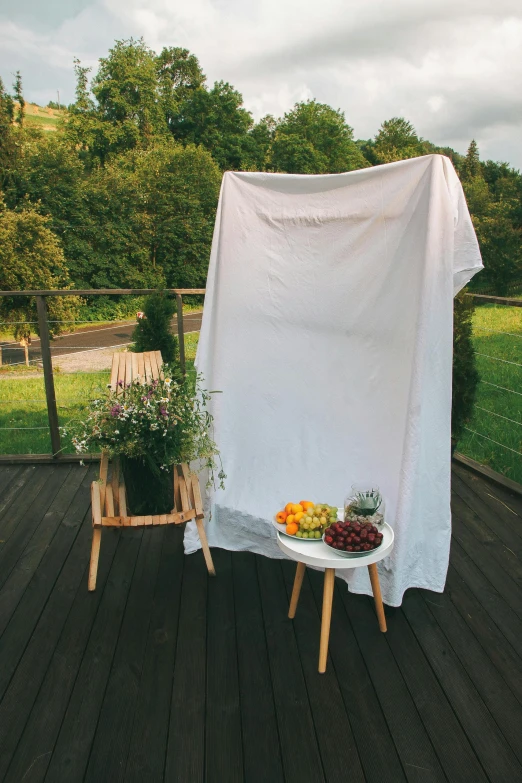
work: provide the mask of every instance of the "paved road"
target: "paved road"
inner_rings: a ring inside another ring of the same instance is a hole
[[[97,349],[123,346],[132,342],[132,334],[136,321],[129,321],[108,326],[89,328],[88,326],[71,334],[60,335],[51,342],[52,357],[61,356]],[[16,342],[0,342],[2,348],[3,364],[11,364],[24,363],[25,359],[24,350]],[[200,330],[202,317],[202,312],[185,314],[184,319],[184,329],[186,333]],[[29,357],[32,362],[41,358],[39,338],[34,338],[29,349]],[[177,333],[177,320],[173,319],[173,330]]]

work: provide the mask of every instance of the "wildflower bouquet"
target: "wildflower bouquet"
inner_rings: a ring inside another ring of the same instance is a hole
[[[165,365],[162,378],[151,382],[133,381],[123,389],[122,381],[117,392],[111,390],[106,395],[91,402],[89,412],[85,420],[72,423],[66,428],[78,453],[105,451],[109,457],[119,457],[124,474],[129,504],[133,513],[164,513],[173,507],[172,465],[199,460],[209,471],[209,480],[214,482],[216,471],[221,487],[225,476],[222,469],[217,469],[218,449],[210,434],[213,419],[206,407],[211,395],[202,388],[202,377],[198,375],[194,386],[189,380],[177,378],[173,369]]]

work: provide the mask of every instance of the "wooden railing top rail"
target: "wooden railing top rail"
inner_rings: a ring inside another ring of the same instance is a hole
[[[44,296],[48,297],[61,296],[79,296],[122,295],[131,295],[140,296],[155,293],[156,289],[113,289],[106,288],[102,289],[76,289],[54,290],[30,290],[0,291],[0,296],[4,297],[19,296]],[[487,302],[497,303],[512,306],[518,306],[522,307],[522,299],[485,295],[469,292],[465,295]],[[204,295],[207,289],[203,288],[190,288],[184,289],[178,288],[174,289],[163,289],[168,293],[175,295]]]
[[[485,302],[489,302],[496,303],[504,305],[522,307],[522,299],[511,298],[477,294],[473,293],[467,293],[466,295]]]
[[[46,290],[0,291],[0,296],[76,296],[116,295],[134,295],[138,296],[151,294],[155,293],[158,289],[67,289],[65,290]],[[188,295],[205,294],[206,289],[161,289],[176,295]]]

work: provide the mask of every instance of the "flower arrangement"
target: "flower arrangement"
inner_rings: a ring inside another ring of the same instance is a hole
[[[209,483],[215,483],[216,474],[221,487],[226,477],[219,461],[219,451],[210,434],[213,418],[207,408],[211,393],[202,388],[202,376],[198,374],[194,385],[187,379],[180,379],[173,367],[164,365],[162,379],[146,382],[137,379],[123,388],[121,380],[117,391],[109,390],[107,394],[91,401],[86,419],[69,423],[67,430],[78,453],[105,451],[109,457],[120,457],[133,513],[141,513],[140,507],[148,504],[164,506],[160,509],[148,507],[147,513],[164,513],[168,504],[172,507],[172,477],[169,468],[177,464],[198,461],[209,470]],[[151,476],[156,479],[155,486],[151,486]]]

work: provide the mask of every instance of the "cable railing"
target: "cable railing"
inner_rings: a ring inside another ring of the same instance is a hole
[[[60,322],[47,318],[46,297],[76,294],[95,296],[108,294],[107,289],[86,291],[0,292],[0,296],[35,295],[38,305],[38,331],[41,336],[33,338],[30,345],[23,347],[12,339],[4,341],[1,347],[3,364],[9,366],[8,380],[0,381],[0,454],[6,459],[16,451],[9,445],[16,443],[16,450],[29,460],[37,454],[55,459],[74,458],[66,453],[73,447],[60,437],[60,424],[85,411],[91,399],[105,390],[109,379],[110,357],[114,351],[126,350],[131,343],[132,322],[115,321],[101,327],[92,321],[64,319],[61,323],[68,326],[92,324],[94,329],[70,331],[51,340],[48,328]],[[458,445],[458,452],[522,484],[522,300],[471,294],[477,303],[473,323],[473,336],[480,379],[473,415],[465,426],[464,434]],[[178,332],[181,364],[185,371],[187,349],[194,349],[199,313],[183,313],[183,295],[188,294],[204,294],[204,289],[174,289],[169,292],[176,297],[177,310],[174,322]],[[120,289],[109,293],[124,295],[142,295],[153,291]],[[0,331],[13,326],[15,322],[0,325]]]
[[[522,485],[522,299],[491,297],[484,295],[474,295],[476,306],[473,318],[473,340],[478,369],[480,378],[472,418],[465,424],[464,433],[457,447],[459,452]]]
[[[105,391],[110,377],[110,358],[115,351],[126,350],[132,342],[131,333],[135,325],[133,321],[113,321],[101,327],[91,320],[48,319],[47,301],[48,297],[77,295],[84,296],[128,295],[141,296],[154,293],[154,289],[99,289],[93,290],[0,291],[0,296],[34,296],[36,300],[38,321],[0,322],[0,332],[5,333],[16,325],[27,324],[36,327],[39,335],[21,343],[9,338],[0,343],[0,370],[3,376],[0,382],[0,461],[48,459],[55,460],[80,460],[80,456],[66,452],[72,450],[72,445],[61,437],[60,425],[86,410],[91,399]],[[188,295],[204,295],[206,289],[168,289],[167,293],[176,298],[176,314],[173,322],[178,334],[181,371],[185,374],[187,357],[186,342],[189,352],[193,346],[193,332],[201,313],[183,313],[183,296]],[[50,326],[62,325],[68,332],[51,339]],[[94,328],[69,331],[73,326],[91,324]],[[95,333],[106,333],[99,341],[92,339]]]

